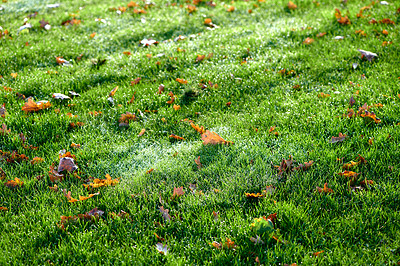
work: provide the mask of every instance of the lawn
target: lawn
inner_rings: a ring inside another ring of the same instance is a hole
[[[62,265],[66,264],[197,265],[209,264],[284,265],[337,264],[350,265],[394,265],[400,263],[400,118],[398,112],[400,105],[400,1],[283,1],[255,0],[224,2],[199,0],[187,1],[77,1],[3,0],[0,6],[0,254],[0,264]]]

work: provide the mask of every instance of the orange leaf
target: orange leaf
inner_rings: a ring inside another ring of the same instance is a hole
[[[18,178],[14,178],[14,180],[10,180],[5,183],[4,185],[8,187],[8,188],[12,188],[21,187],[25,184]]]
[[[35,102],[30,98],[28,98],[28,100],[22,108],[22,110],[26,113],[31,112],[35,112],[39,111],[43,109],[49,108],[51,105],[51,103],[47,101],[41,101],[37,103]]]
[[[228,145],[234,143],[231,141],[227,141],[225,140],[216,133],[208,130],[206,130],[206,132],[202,134],[201,139],[202,137],[203,143],[203,145],[207,145],[209,144],[213,145],[222,144]]]
[[[147,129],[143,128],[138,135],[139,137],[142,136],[143,136],[146,131],[146,130]]]
[[[194,160],[197,166],[197,167],[199,170],[203,167],[200,161],[200,156],[198,156],[198,158]]]
[[[324,250],[321,251],[313,253],[313,256],[317,256],[324,252]]]
[[[44,162],[44,159],[39,157],[34,157],[30,162],[32,165],[35,164],[42,162]]]
[[[257,194],[253,193],[245,193],[245,196],[248,198],[260,198],[264,196],[262,193],[255,193]]]
[[[178,136],[174,134],[172,134],[168,137],[173,138],[179,140],[186,140],[182,137]]]
[[[109,93],[109,97],[114,97],[115,94],[119,87],[117,86]]]
[[[311,38],[307,37],[303,42],[303,44],[309,45],[310,44],[314,42],[315,40]]]
[[[189,81],[179,78],[178,78],[175,80],[181,84],[187,84],[188,82]]]
[[[90,33],[90,38],[94,38],[96,34],[96,32],[95,32],[91,34]]]
[[[8,208],[6,207],[0,207],[0,211],[8,211]]]
[[[174,103],[173,108],[176,112],[177,111],[181,109],[181,106],[179,105],[175,105]]]
[[[19,73],[11,73],[12,78],[15,78],[13,79],[17,78],[18,74]]]
[[[297,9],[297,5],[296,5],[291,1],[289,1],[288,4],[288,9],[293,10]]]
[[[131,54],[131,52],[129,51],[124,51],[123,54],[127,56],[130,56]]]
[[[152,168],[150,169],[147,171],[146,170],[146,174],[148,174],[154,171],[154,169]]]
[[[324,185],[324,188],[321,188],[317,186],[317,191],[320,193],[324,193],[322,192],[327,193],[333,193],[333,190],[329,188],[328,189],[328,185],[326,182]]]
[[[201,134],[204,134],[206,132],[203,126],[199,127],[199,126],[194,124],[194,123],[191,122],[190,124],[195,130]]]
[[[236,9],[235,8],[234,6],[230,6],[227,10],[228,12],[232,12]]]

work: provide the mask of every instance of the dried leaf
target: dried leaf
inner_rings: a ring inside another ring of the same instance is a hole
[[[114,186],[118,184],[119,183],[119,179],[112,179],[112,177],[108,174],[106,174],[105,179],[97,179],[99,178],[94,179],[92,183],[87,184],[83,184],[87,189],[94,188],[96,188],[108,186]]]
[[[333,143],[342,142],[346,139],[347,135],[341,133],[340,132],[338,137],[336,137],[332,136],[331,140],[328,142]]]
[[[196,123],[196,126],[195,124],[191,122],[190,124],[195,130],[201,134],[204,134],[206,131],[203,126],[199,127]]]
[[[178,136],[174,134],[172,134],[168,137],[173,138],[179,140],[186,140],[182,137]]]
[[[197,166],[198,170],[200,170],[203,166],[200,161],[200,156],[198,156],[198,158],[194,160]]]
[[[361,54],[363,59],[365,57],[368,61],[372,61],[374,58],[378,56],[377,54],[367,51],[359,49],[358,50]]]
[[[5,118],[5,117],[7,113],[5,106],[5,104],[4,102],[1,108],[0,106],[0,117]]]
[[[7,124],[6,126],[3,122],[1,129],[0,127],[0,135],[4,136],[9,134],[11,131],[11,129],[7,129]]]
[[[307,37],[303,42],[303,44],[309,45],[313,43],[315,40],[311,38]]]
[[[291,1],[289,1],[288,4],[288,9],[293,10],[297,9],[297,5],[296,5]]]
[[[169,221],[171,220],[171,216],[169,215],[169,211],[168,209],[164,209],[164,208],[162,205],[159,209],[160,213],[161,211],[162,216],[165,221]]]
[[[33,166],[33,164],[37,164],[45,161],[44,160],[44,159],[39,157],[34,157],[30,162]]]
[[[158,94],[162,94],[164,91],[165,86],[162,84],[161,84],[158,89]]]
[[[181,84],[187,84],[188,82],[189,81],[179,78],[178,78],[175,80]]]
[[[146,130],[147,129],[143,128],[138,135],[138,137],[143,136],[146,131]]]
[[[364,118],[365,122],[368,123],[375,122],[377,124],[381,122],[382,121],[378,118],[377,118],[375,113],[373,112],[366,111],[362,114],[359,115]]]
[[[36,103],[30,98],[28,98],[28,100],[22,108],[22,110],[26,113],[31,112],[35,112],[39,111],[43,109],[49,108],[51,105],[51,103],[47,101],[40,101]]]
[[[351,108],[355,103],[355,101],[352,95],[349,101],[349,104]]]
[[[8,211],[8,208],[6,207],[0,207],[0,211]]]
[[[1,181],[6,179],[6,174],[2,168],[0,168],[0,179]]]
[[[65,171],[71,173],[78,169],[78,165],[77,167],[76,165],[73,158],[68,157],[64,157],[60,159],[58,169],[58,173]]]
[[[245,196],[248,198],[259,198],[264,197],[264,194],[260,193],[245,193]]]
[[[19,178],[14,178],[14,180],[10,180],[3,184],[9,188],[13,188],[22,187],[24,185],[24,181],[23,183]]]
[[[201,135],[201,137],[203,141],[203,145],[207,145],[209,144],[211,145],[224,144],[224,145],[235,144],[231,141],[227,141],[225,140],[216,133],[208,130],[206,130],[206,132]]]
[[[70,99],[71,99],[70,97],[60,93],[53,93],[52,97],[55,99],[65,100]]]
[[[113,88],[109,94],[109,97],[114,97],[114,96],[117,91],[119,87],[117,85],[114,89]]]
[[[173,194],[171,198],[173,201],[176,198],[178,198],[184,195],[186,193],[183,190],[183,186],[178,188],[174,187],[173,192]]]
[[[328,187],[328,183],[325,183],[323,188],[321,188],[317,186],[316,188],[319,193],[333,193],[333,190],[329,188]]]
[[[314,161],[310,161],[308,162],[304,162],[304,164],[299,164],[299,166],[294,168],[293,171],[302,170],[304,171],[310,168],[314,163]]]

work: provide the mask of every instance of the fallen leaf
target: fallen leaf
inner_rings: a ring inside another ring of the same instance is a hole
[[[341,133],[340,132],[338,137],[336,137],[332,136],[331,140],[328,142],[333,143],[342,142],[346,139],[347,135]]]
[[[109,97],[114,97],[115,94],[119,87],[117,85],[114,89],[113,88],[109,94]]]
[[[355,101],[352,95],[349,101],[349,104],[351,108],[355,103]]]
[[[304,162],[304,164],[299,164],[299,166],[294,168],[293,171],[302,170],[304,171],[310,168],[314,163],[314,161],[310,161],[308,162]]]
[[[363,59],[365,57],[367,60],[371,62],[374,58],[378,56],[377,54],[367,51],[359,49],[358,50],[361,54]]]
[[[84,187],[88,189],[92,188],[96,188],[108,186],[114,186],[118,184],[119,183],[119,179],[112,179],[112,177],[108,174],[106,174],[105,179],[99,179],[97,178],[92,180],[94,181],[88,184],[83,184]]]
[[[5,117],[7,113],[5,106],[5,104],[4,102],[1,108],[0,106],[0,117],[5,118]]]
[[[323,250],[318,252],[313,253],[313,256],[317,257],[318,256],[325,251]]]
[[[219,219],[219,212],[217,212],[213,211],[212,215],[213,214],[214,221],[218,221]]]
[[[171,216],[169,215],[169,211],[168,209],[164,209],[164,208],[162,205],[159,209],[160,213],[161,211],[162,216],[165,221],[169,221],[171,220]]]
[[[13,188],[22,187],[24,185],[24,181],[23,183],[19,178],[14,178],[14,180],[10,180],[3,184],[9,188]]]
[[[146,131],[146,130],[147,129],[143,128],[138,135],[138,137],[143,136]]]
[[[58,169],[58,173],[60,173],[64,171],[71,173],[78,169],[78,165],[77,167],[76,165],[73,158],[68,157],[64,157],[60,159]]]
[[[8,211],[8,208],[6,207],[0,207],[0,211]]]
[[[315,40],[311,38],[307,37],[303,42],[303,44],[309,45],[313,43]]]
[[[33,166],[33,164],[37,164],[45,161],[44,160],[44,159],[39,157],[34,157],[30,162]]]
[[[319,193],[333,193],[333,190],[329,188],[328,187],[328,183],[325,183],[323,188],[321,188],[317,186],[316,188]]]
[[[96,32],[92,32],[94,33],[90,34],[90,38],[94,38],[96,34]]]
[[[259,198],[264,197],[264,194],[260,193],[245,193],[246,198]]]
[[[152,168],[150,169],[147,171],[146,170],[146,174],[149,174],[155,170]]]
[[[179,140],[186,140],[182,137],[178,136],[174,134],[172,134],[168,137],[173,138]]]
[[[6,178],[6,174],[2,168],[0,168],[0,180],[5,180]]]
[[[7,124],[6,126],[3,122],[1,129],[0,127],[0,135],[4,136],[9,134],[11,131],[11,129],[7,129]]]
[[[183,186],[178,188],[174,187],[173,192],[173,194],[171,198],[173,201],[176,198],[178,198],[184,195],[186,193],[183,190]]]
[[[65,100],[70,99],[71,99],[70,97],[60,93],[53,93],[52,97],[55,99]]]
[[[132,121],[136,120],[136,115],[132,113],[128,112],[124,113],[126,114],[121,114],[121,116],[119,120],[119,124],[120,128],[122,126],[129,126],[130,121]]]
[[[194,160],[197,166],[198,170],[200,170],[203,166],[200,161],[200,156],[198,156],[198,158]]]
[[[175,80],[181,84],[187,84],[188,82],[189,81],[179,78],[178,78]]]
[[[174,103],[173,108],[176,112],[177,111],[181,109],[181,106],[179,105],[175,105]]]
[[[22,105],[22,109],[25,113],[32,112],[36,112],[45,109],[49,108],[51,105],[51,103],[47,101],[40,101],[36,103],[30,98],[28,98],[28,101],[24,103],[26,104],[23,107]]]
[[[165,86],[162,84],[161,84],[158,89],[158,94],[162,94],[164,91]]]
[[[204,134],[206,131],[202,125],[200,128],[200,126],[196,124],[195,126],[195,124],[191,122],[190,124],[192,128],[196,129],[195,130],[201,134]]]
[[[56,192],[58,192],[58,187],[55,183],[54,187],[49,187],[50,190]]]
[[[359,115],[362,117],[363,117],[366,123],[375,122],[377,124],[381,122],[382,121],[378,118],[377,118],[375,113],[373,112],[366,111],[362,114]]]
[[[225,140],[216,133],[208,130],[206,130],[206,132],[201,135],[201,137],[203,141],[203,145],[207,145],[209,144],[211,145],[224,144],[224,145],[235,144],[231,141],[227,141]]]
[[[250,237],[250,241],[254,243],[255,245],[260,244],[264,244],[264,241],[259,237],[261,236],[256,235],[256,238],[252,237]]]
[[[165,255],[167,255],[169,249],[168,248],[167,244],[163,245],[162,243],[157,243],[156,246],[157,251],[162,254]]]
[[[296,5],[291,1],[289,1],[288,4],[288,9],[293,10],[297,9],[297,5]]]

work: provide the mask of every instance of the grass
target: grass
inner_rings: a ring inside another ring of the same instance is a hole
[[[216,2],[216,8],[201,2],[194,13],[189,14],[186,1],[157,1],[142,14],[135,14],[131,8],[119,15],[108,8],[126,6],[129,2],[113,1],[61,1],[59,8],[46,8],[52,1],[25,1],[2,2],[0,26],[11,34],[0,38],[0,104],[5,102],[6,116],[0,119],[11,131],[0,135],[0,150],[7,152],[16,151],[29,157],[28,161],[8,163],[2,158],[0,165],[6,176],[2,183],[17,177],[25,184],[13,190],[0,183],[0,206],[8,209],[0,212],[0,264],[257,264],[256,257],[261,264],[316,264],[393,265],[399,262],[400,250],[399,133],[400,78],[399,22],[400,1],[390,1],[389,5],[375,4],[363,12],[364,17],[356,18],[360,8],[371,4],[367,1],[342,3],[338,1],[296,1],[297,9],[289,10],[286,1],[237,1],[230,3]],[[72,174],[57,184],[60,191],[54,193],[48,172],[51,165],[57,165],[62,148],[76,155],[79,179]],[[264,234],[264,244],[256,245],[249,240],[256,235],[251,228],[254,219],[277,213],[275,225],[280,242]],[[203,145],[200,135],[186,122],[181,121],[187,118],[218,134],[235,145]],[[366,102],[381,120],[378,124],[365,122],[361,117],[346,118],[350,96],[355,98],[354,111]],[[314,161],[310,169],[281,175],[270,164],[278,165],[290,156],[299,163]],[[96,207],[106,213],[94,221],[78,221],[60,229],[61,216],[84,214]],[[36,113],[23,113],[24,100],[17,97],[17,92],[36,100],[50,100],[52,107]],[[87,191],[83,185],[88,178],[103,178],[107,174],[120,179],[118,185]],[[354,185],[341,175],[343,164],[355,161],[359,154],[368,161],[351,169],[360,174]],[[100,191],[99,195],[81,202],[69,203],[60,189],[71,191],[74,197]],[[118,119],[125,112],[134,113],[139,117],[126,128],[118,127]],[[245,193],[261,193],[269,184],[276,187],[275,193],[256,200],[246,198]],[[72,90],[82,95],[70,101],[57,101],[51,97],[53,93],[67,93]],[[349,16],[351,25],[340,25],[334,15],[336,7]],[[209,244],[214,241],[224,243],[227,237],[238,247],[218,249]],[[33,26],[28,32],[18,30],[28,15],[38,11],[37,16],[28,20]],[[362,58],[357,49],[374,52],[379,56],[370,62]],[[145,48],[139,42],[147,37],[160,41],[158,45]],[[170,90],[176,96],[175,103],[182,108],[176,112],[168,103]],[[61,26],[62,22],[72,17],[82,20],[79,25]],[[368,23],[373,17],[378,21],[389,17],[396,25]],[[374,184],[355,191],[350,186],[359,186],[361,180],[372,180]],[[341,133],[348,135],[344,142],[330,143],[330,138]],[[155,249],[158,242],[168,244],[168,254],[161,254]],[[159,210],[160,205],[169,210],[172,220],[166,222]],[[173,188],[182,187],[186,194],[172,200]],[[70,61],[72,66],[60,66],[55,60],[58,55]],[[316,186],[323,187],[326,182],[334,193],[317,193]],[[112,218],[111,212],[127,211],[129,218]],[[219,28],[210,31],[204,22],[209,17]],[[117,86],[113,105],[107,101],[108,93]],[[48,31],[39,26],[43,18],[53,27]],[[196,56],[211,54],[211,58],[196,63]],[[36,156],[43,158],[44,162],[32,165],[29,161]],[[107,59],[104,65],[96,67],[92,62],[98,59]],[[185,137],[182,141],[170,139],[170,133]],[[199,170],[194,161],[199,155],[203,167]],[[165,85],[164,94],[157,94],[160,83]],[[302,43],[308,37],[316,40],[308,45]],[[71,128],[72,123],[83,122],[84,126]],[[198,86],[209,81],[219,86]],[[189,188],[190,184],[198,185],[195,194]],[[72,143],[82,144],[80,149],[70,148]],[[139,77],[141,82],[133,86],[129,83]],[[186,79],[188,84],[177,83],[176,78]],[[24,144],[18,136],[21,132],[27,138]],[[173,41],[179,35],[186,36],[185,40]],[[268,131],[275,125],[278,136]],[[326,98],[317,97],[321,92],[331,95]],[[219,219],[214,221],[213,211],[219,212]],[[231,5],[236,7],[232,13],[225,10]],[[147,130],[143,136],[137,136],[143,127]],[[325,37],[315,37],[319,32],[326,32]],[[145,4],[139,1],[137,9],[143,9]],[[89,115],[94,111],[102,111],[98,116]],[[134,104],[128,103],[135,92]],[[344,36],[344,40],[335,40],[335,36]],[[367,36],[354,32],[361,29]],[[153,233],[165,239],[160,242]],[[158,110],[154,114],[143,110]],[[393,44],[383,46],[384,40]]]

